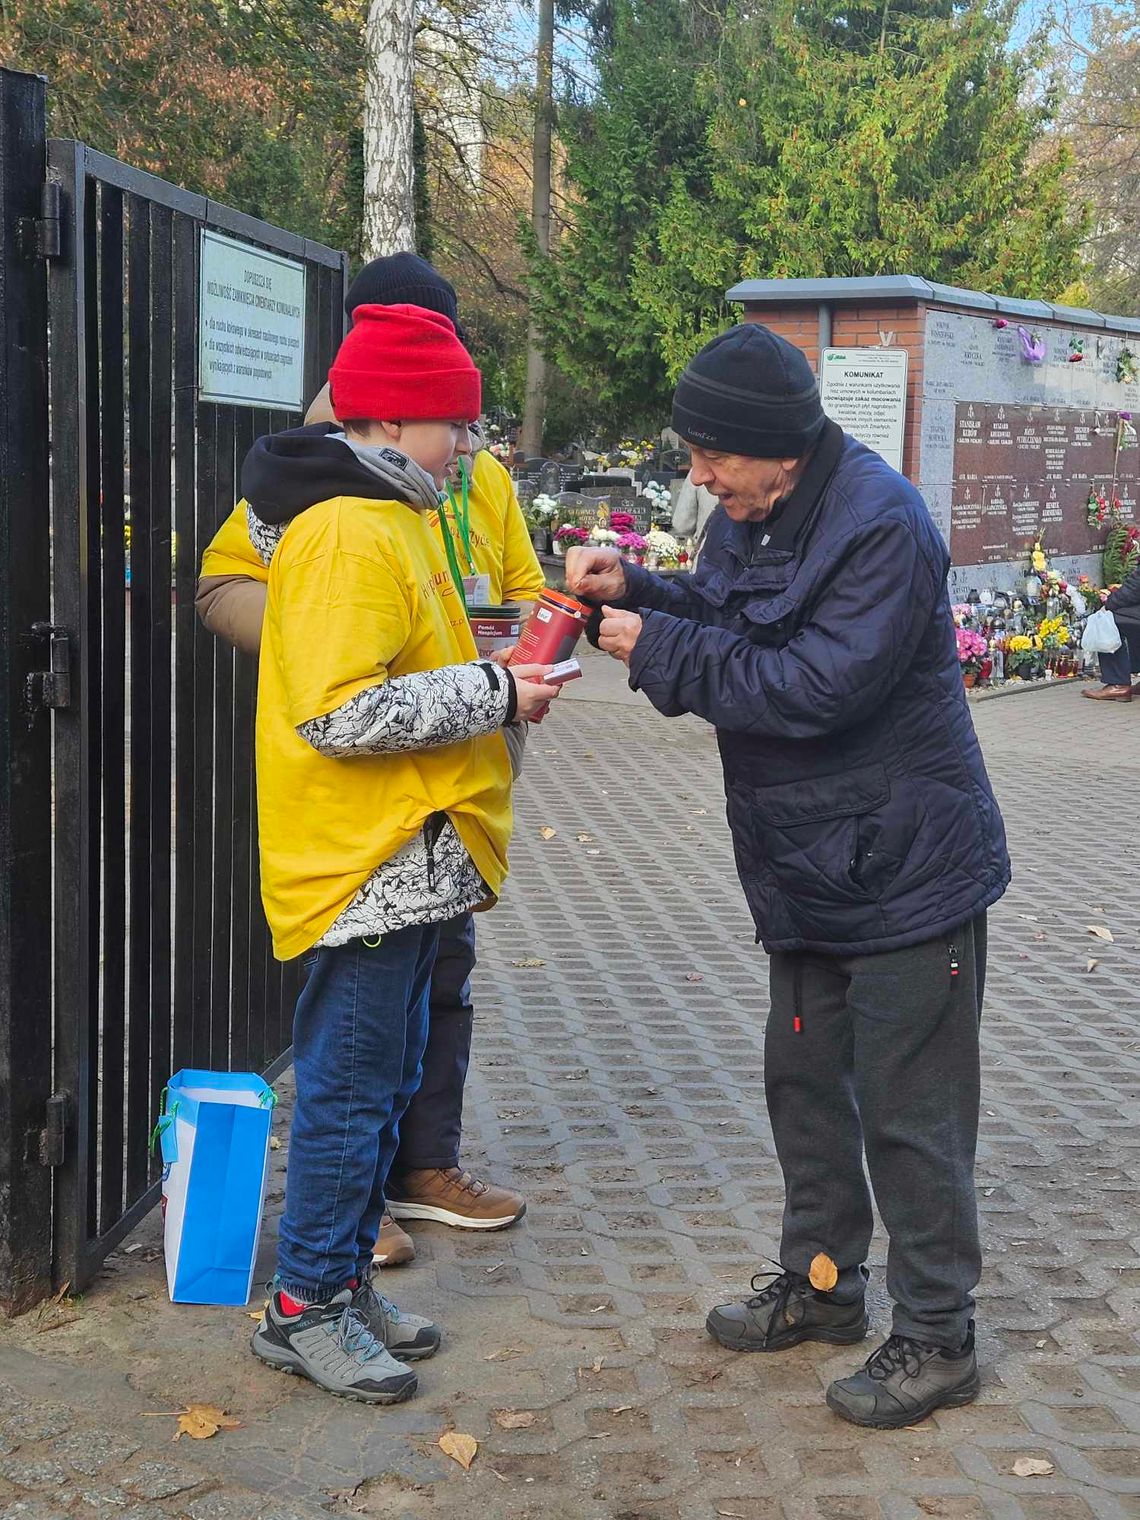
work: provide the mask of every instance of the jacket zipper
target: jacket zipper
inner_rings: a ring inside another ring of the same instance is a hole
[[[793,972],[793,1033],[802,1034],[802,1016],[801,1012],[802,992],[802,959],[797,955]]]
[[[959,964],[958,953],[955,945],[951,942],[948,946],[950,976],[952,980],[958,977],[959,973]]]
[[[436,887],[436,865],[434,855],[434,845],[441,831],[440,814],[431,814],[423,826],[423,832],[426,854],[426,871],[427,883],[429,892],[434,894]]]

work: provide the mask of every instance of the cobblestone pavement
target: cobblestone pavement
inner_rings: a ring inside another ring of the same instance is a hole
[[[248,1311],[173,1307],[165,1301],[157,1217],[148,1220],[88,1295],[0,1329],[0,1516],[125,1515],[138,1520],[293,1520],[326,1512],[400,1516],[552,1517],[556,1520],[920,1520],[1087,1520],[1140,1516],[1140,1153],[1140,1027],[1135,1016],[1140,870],[1132,833],[1140,711],[1084,707],[1075,688],[976,705],[975,715],[1010,826],[1017,882],[992,917],[979,1196],[988,1258],[978,1321],[985,1386],[980,1402],[900,1433],[867,1433],[841,1423],[821,1403],[824,1386],[861,1356],[808,1345],[772,1358],[732,1355],[706,1340],[701,1323],[709,1304],[741,1290],[776,1249],[782,1192],[761,1096],[765,971],[731,866],[713,738],[697,722],[659,720],[591,662],[599,703],[583,688],[534,735],[520,800],[514,876],[505,904],[481,923],[476,1066],[469,1087],[467,1160],[525,1188],[530,1213],[516,1230],[487,1236],[419,1226],[416,1263],[389,1274],[393,1294],[446,1325],[445,1352],[421,1368],[421,1396],[392,1411],[341,1403],[264,1368],[247,1353]],[[243,1425],[206,1442],[172,1441],[172,1410],[192,1399],[225,1406]],[[466,1475],[434,1445],[448,1428],[475,1436],[480,1454]],[[886,1325],[880,1235],[873,1253],[875,1325]],[[1024,1455],[1053,1463],[1051,1476],[1018,1479],[1012,1465]],[[269,1213],[279,1209],[287,1145],[275,1153]],[[1110,927],[1114,943],[1092,937],[1088,924]]]

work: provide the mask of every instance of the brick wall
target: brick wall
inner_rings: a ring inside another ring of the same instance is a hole
[[[918,482],[926,307],[916,302],[901,305],[876,303],[833,307],[831,346],[879,348],[888,334],[895,334],[889,346],[906,348],[908,355],[908,384],[906,430],[904,446],[904,472],[913,481]],[[799,347],[817,373],[819,362],[818,304],[790,303],[786,306],[764,306],[745,310],[744,321],[759,322]]]

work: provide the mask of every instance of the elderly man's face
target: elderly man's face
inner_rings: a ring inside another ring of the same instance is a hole
[[[694,485],[705,487],[718,498],[728,516],[737,521],[763,521],[777,504],[788,496],[802,473],[803,460],[795,459],[765,459],[704,449],[697,445],[690,445],[692,465],[691,478]]]

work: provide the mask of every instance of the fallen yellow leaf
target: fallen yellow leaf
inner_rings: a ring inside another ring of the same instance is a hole
[[[534,1411],[501,1409],[494,1411],[494,1417],[498,1425],[505,1430],[511,1430],[528,1428],[534,1425],[536,1420],[536,1415]]]
[[[196,1440],[208,1439],[217,1434],[219,1430],[229,1430],[241,1428],[241,1422],[231,1418],[220,1407],[204,1404],[191,1404],[178,1414],[178,1429],[173,1439],[177,1441],[183,1435],[187,1435]]]
[[[1087,962],[1086,973],[1090,973],[1094,971],[1100,962],[1095,958],[1089,958]]]
[[[522,958],[513,960],[511,964],[514,968],[523,969],[535,969],[544,967],[546,963],[544,960],[536,958]]]
[[[830,1257],[824,1253],[818,1253],[812,1262],[809,1271],[809,1280],[813,1288],[822,1292],[831,1292],[837,1284],[838,1278],[838,1270],[836,1265]]]
[[[1087,928],[1089,933],[1100,939],[1109,943],[1114,943],[1114,937],[1111,931],[1107,927],[1099,925],[1088,925]]]
[[[478,1450],[478,1442],[468,1434],[448,1432],[439,1438],[438,1445],[445,1454],[460,1465],[465,1471],[469,1471]]]
[[[545,841],[548,841],[556,836],[556,829],[549,826],[545,826],[539,829],[539,836]]]

